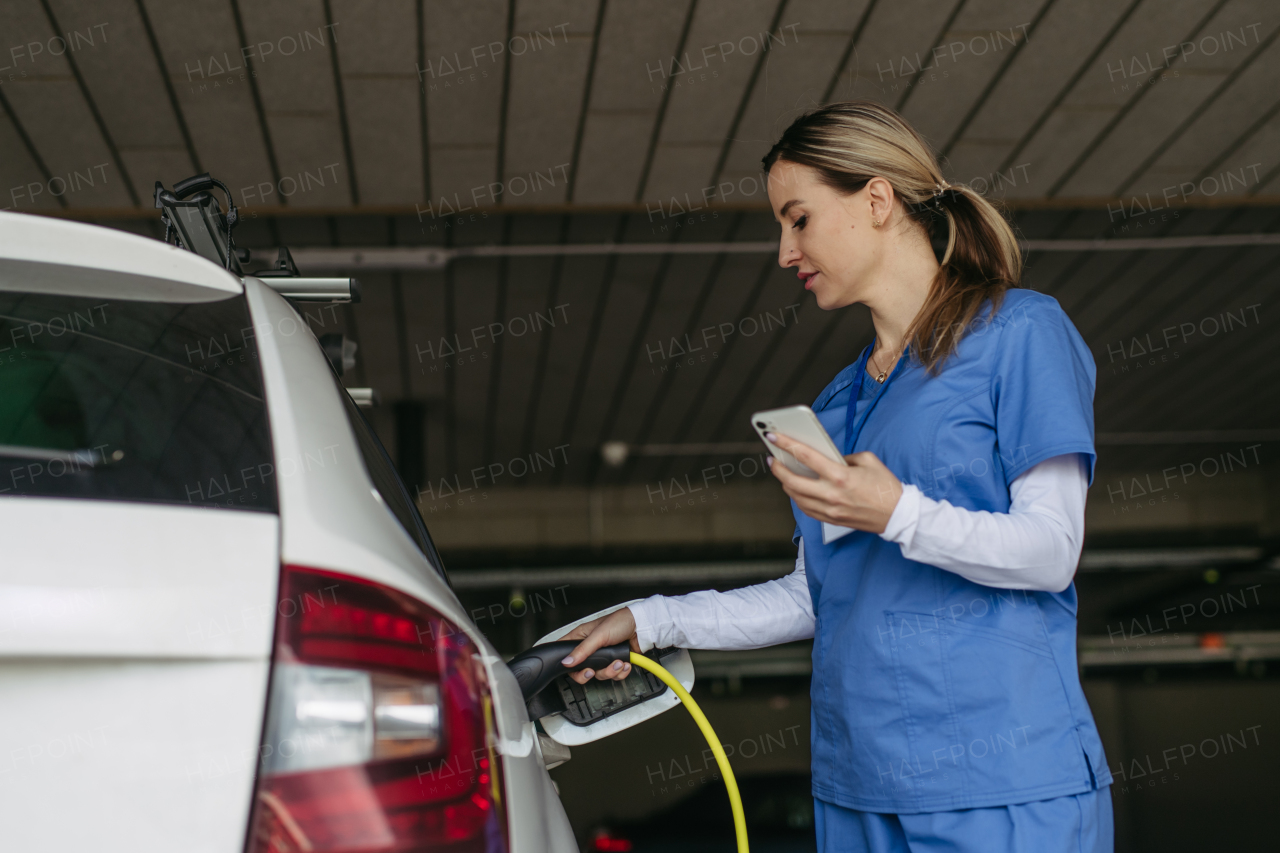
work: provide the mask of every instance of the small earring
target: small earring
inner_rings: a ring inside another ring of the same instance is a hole
[[[873,218],[872,223],[873,227],[880,227],[882,223],[879,218]]]

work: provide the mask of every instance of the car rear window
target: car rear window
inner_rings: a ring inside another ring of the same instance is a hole
[[[276,512],[275,472],[256,343],[244,295],[184,304],[0,291],[0,495],[121,500]]]
[[[335,374],[335,380],[368,472],[383,501],[440,576],[451,586],[451,582],[427,529],[406,487],[395,470],[393,463],[375,432]]]

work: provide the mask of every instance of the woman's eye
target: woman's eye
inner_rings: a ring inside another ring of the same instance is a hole
[[[807,223],[807,215],[801,215],[793,224],[793,229],[803,230]]]

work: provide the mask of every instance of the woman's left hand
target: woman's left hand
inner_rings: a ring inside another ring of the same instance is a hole
[[[903,491],[902,482],[871,452],[862,452],[845,456],[847,467],[837,464],[809,446],[781,434],[772,434],[773,442],[820,476],[816,480],[795,473],[770,456],[771,472],[782,484],[785,491],[806,515],[819,521],[879,534],[884,531]]]

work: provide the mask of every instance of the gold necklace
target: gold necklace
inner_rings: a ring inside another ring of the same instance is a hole
[[[897,357],[896,355],[890,363],[889,367],[879,372],[875,379],[877,383],[883,384],[887,377],[888,373],[896,362]],[[874,364],[875,360],[874,353],[871,358],[874,366],[878,367],[878,365]]]

